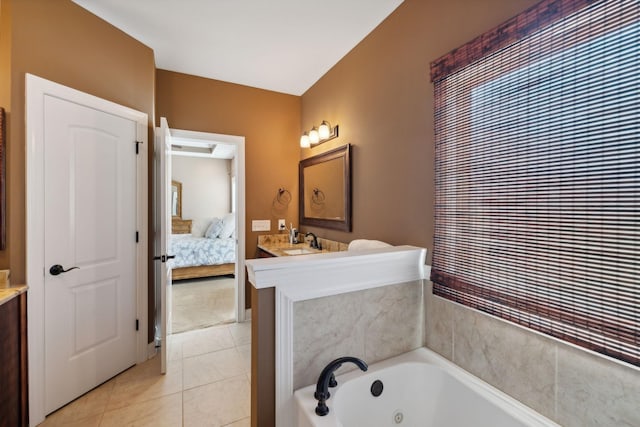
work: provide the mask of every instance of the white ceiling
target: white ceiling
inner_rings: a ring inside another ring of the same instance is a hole
[[[153,49],[157,68],[174,71],[296,95],[301,95],[391,13],[404,0],[72,0],[77,4],[90,11]]]

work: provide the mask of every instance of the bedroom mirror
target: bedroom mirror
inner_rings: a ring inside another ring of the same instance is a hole
[[[171,191],[171,208],[173,217],[181,218],[182,216],[181,205],[182,207],[182,183],[178,181],[172,180]]]
[[[307,225],[346,231],[351,231],[351,145],[347,145],[301,161],[299,165],[299,225]]]

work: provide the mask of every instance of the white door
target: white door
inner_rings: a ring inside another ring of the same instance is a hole
[[[44,101],[44,244],[45,412],[50,413],[134,364],[136,357],[136,121],[48,95]]]
[[[160,260],[161,265],[160,270],[160,302],[161,350],[161,372],[166,374],[167,360],[167,353],[169,344],[168,337],[171,333],[171,287],[172,281],[171,270],[167,265],[167,257],[172,255],[168,253],[168,240],[171,233],[172,226],[171,205],[172,201],[171,196],[171,134],[166,118],[162,117],[160,128],[156,130],[156,136],[158,139],[156,147],[160,160],[160,187],[159,207],[157,207],[160,211],[160,225],[162,229],[160,233]]]

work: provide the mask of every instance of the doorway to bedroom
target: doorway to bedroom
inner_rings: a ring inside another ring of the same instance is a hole
[[[170,142],[164,148],[165,167],[164,178],[156,180],[167,188],[164,221],[160,220],[167,236],[166,243],[167,267],[171,272],[164,299],[166,303],[158,302],[167,320],[166,334],[175,334],[222,324],[245,321],[244,274],[237,274],[244,271],[244,138],[240,137],[174,129],[168,129],[167,138]]]
[[[172,260],[171,329],[174,334],[236,321],[234,268],[235,260],[235,236],[234,175],[233,160],[236,151],[234,146],[217,144],[213,147],[194,146],[195,142],[173,140],[171,155],[171,170],[172,190],[171,195],[172,232],[168,252],[176,257]]]

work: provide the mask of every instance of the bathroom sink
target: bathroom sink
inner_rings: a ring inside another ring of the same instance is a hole
[[[302,248],[298,248],[300,249],[295,249],[283,250],[284,253],[288,255],[297,255],[312,254],[317,252],[309,249]]]

